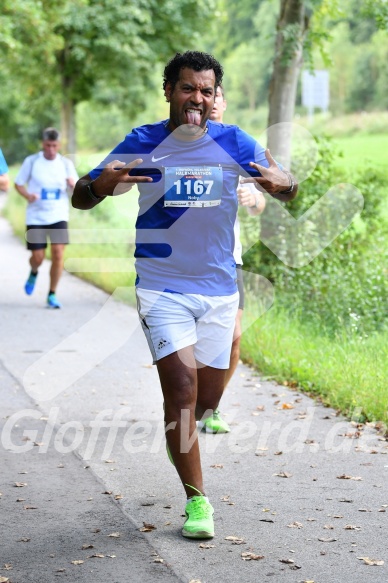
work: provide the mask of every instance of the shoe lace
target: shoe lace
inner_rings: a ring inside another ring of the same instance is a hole
[[[218,420],[220,420],[220,413],[218,409],[215,409],[213,413],[213,419]]]
[[[199,519],[208,518],[210,514],[210,508],[202,496],[197,496],[192,498],[190,505],[190,518]]]

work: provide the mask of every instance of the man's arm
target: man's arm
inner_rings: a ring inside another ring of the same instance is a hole
[[[5,174],[0,175],[0,190],[3,191],[7,191],[9,188],[9,177],[8,173],[3,173]]]
[[[77,209],[86,210],[93,208],[108,196],[118,195],[129,191],[134,184],[143,182],[152,182],[152,178],[145,176],[130,176],[128,172],[143,162],[143,159],[137,159],[128,164],[115,160],[107,164],[101,173],[99,177],[93,180],[89,174],[82,177],[78,180],[75,186],[72,198],[72,206]]]
[[[256,187],[260,191],[264,190],[272,196],[277,199],[284,202],[290,201],[296,197],[298,189],[298,185],[294,177],[289,171],[280,169],[275,161],[272,157],[268,149],[264,153],[269,164],[268,168],[259,164],[250,161],[250,166],[260,172],[261,177],[257,177],[245,178],[240,181],[243,183],[254,183]]]
[[[237,189],[238,201],[241,206],[245,206],[249,215],[254,216],[260,215],[264,211],[266,203],[263,193],[256,188],[254,184],[247,183],[249,184],[239,184]]]
[[[31,203],[38,199],[39,197],[37,194],[33,193],[29,193],[24,185],[20,185],[15,183],[14,186],[18,193],[22,196],[30,203]]]

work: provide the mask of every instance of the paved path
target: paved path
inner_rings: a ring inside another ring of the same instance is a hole
[[[87,283],[65,273],[58,292],[65,309],[52,311],[45,308],[49,265],[42,268],[35,293],[28,298],[23,291],[28,255],[4,219],[0,219],[0,350],[1,435],[0,522],[0,575],[13,583],[50,583],[60,581],[106,583],[170,581],[212,583],[302,582],[327,583],[385,583],[388,578],[387,526],[388,506],[388,444],[370,427],[358,427],[302,394],[264,380],[250,369],[240,364],[221,406],[233,430],[224,436],[199,435],[206,487],[215,511],[216,538],[203,544],[183,539],[180,534],[185,499],[176,472],[166,456],[162,419],[162,400],[158,380],[134,310]],[[367,565],[360,557],[384,561],[384,565]],[[143,523],[156,527],[148,532],[140,532]]]

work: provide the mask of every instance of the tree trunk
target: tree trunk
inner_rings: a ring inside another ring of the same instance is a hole
[[[61,149],[62,153],[71,157],[75,157],[76,151],[76,130],[75,109],[75,105],[74,101],[66,96],[67,92],[64,91],[61,106]]]
[[[291,148],[291,124],[294,114],[298,78],[303,61],[303,45],[310,18],[307,14],[304,0],[281,0],[281,7],[277,25],[277,32],[273,72],[270,84],[269,93],[268,139],[267,146],[274,157],[286,167],[290,168]]]

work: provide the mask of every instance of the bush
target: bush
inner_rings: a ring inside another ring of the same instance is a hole
[[[359,174],[347,177],[335,166],[339,153],[334,151],[329,139],[320,140],[320,159],[312,176],[301,185],[298,197],[286,206],[295,217],[300,216],[309,208],[334,184],[347,181],[353,184],[362,192],[364,199],[364,209],[358,218],[308,265],[297,269],[285,266],[263,243],[256,244],[244,257],[245,268],[265,276],[274,284],[277,304],[299,318],[302,323],[314,322],[326,334],[333,336],[341,332],[357,333],[360,339],[381,330],[386,326],[387,318],[386,300],[388,290],[386,268],[388,253],[386,242],[388,234],[388,226],[381,218],[381,204],[387,197],[387,188],[383,174],[375,169],[363,169]],[[244,224],[243,232],[249,234],[249,228]],[[270,227],[272,217],[267,217]],[[264,236],[265,222],[262,226]],[[274,229],[279,227],[272,224]]]

